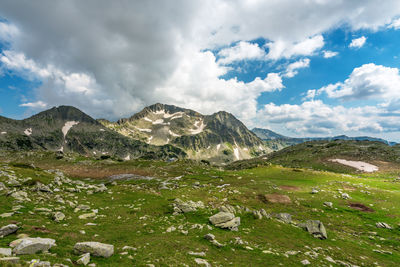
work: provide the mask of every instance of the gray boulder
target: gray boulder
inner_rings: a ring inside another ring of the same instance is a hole
[[[235,217],[235,215],[229,212],[220,212],[210,217],[209,220],[211,223],[217,227],[229,229],[233,231],[237,231],[240,224],[240,217]]]
[[[38,252],[43,252],[47,251],[52,247],[56,245],[54,239],[46,238],[23,238],[14,243],[16,245],[13,250],[13,253],[17,255],[30,254],[34,254]]]
[[[300,227],[307,231],[315,237],[318,238],[323,239],[327,239],[327,235],[326,230],[323,224],[323,223],[318,220],[309,220],[304,223],[299,224]]]
[[[0,238],[1,238],[16,232],[19,228],[17,225],[14,224],[10,224],[6,226],[0,228]]]
[[[275,217],[279,220],[285,223],[291,223],[292,219],[292,218],[291,214],[287,213],[277,213],[279,214],[275,214]]]
[[[96,242],[79,242],[81,243],[76,243],[74,247],[74,251],[76,254],[80,254],[89,253],[94,256],[106,257],[107,258],[113,255],[114,251],[114,246],[112,245]]]
[[[12,250],[9,248],[0,248],[0,257],[5,256],[11,256],[12,254]]]

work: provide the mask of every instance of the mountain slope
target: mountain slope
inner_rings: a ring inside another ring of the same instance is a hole
[[[190,158],[197,159],[207,159],[212,161],[221,163],[235,160],[244,159],[263,154],[270,151],[261,139],[247,129],[245,125],[229,113],[221,111],[211,115],[203,115],[195,111],[174,106],[157,103],[145,108],[140,112],[129,118],[121,119],[114,124],[105,120],[99,120],[103,125],[124,135],[154,145],[161,145],[172,144],[184,150]]]
[[[331,137],[310,137],[298,138],[288,137],[274,132],[268,129],[255,128],[251,130],[260,138],[265,141],[269,146],[275,150],[279,150],[285,147],[306,142],[311,141],[324,141],[343,140],[366,141],[377,141],[392,146],[397,144],[396,142],[392,142],[379,138],[371,137],[367,136],[351,137],[344,135],[337,136]]]
[[[160,158],[184,156],[186,154],[179,149],[172,146],[157,147],[135,140],[126,137],[108,129],[100,123],[76,108],[68,106],[60,106],[42,112],[24,120],[14,120],[2,117],[0,119],[0,149],[13,150],[47,150],[67,152],[76,152],[85,155],[105,155],[116,156],[125,158],[148,157]]]

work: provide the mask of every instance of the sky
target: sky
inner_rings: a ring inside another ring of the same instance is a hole
[[[345,135],[354,136],[372,136],[400,142],[400,1],[396,0],[240,0],[172,0],[168,1],[88,0],[36,0],[0,0],[0,116],[21,119],[54,106],[65,105],[75,106],[93,117],[114,120],[132,115],[146,106],[159,102],[192,109],[207,115],[222,110],[232,113],[250,128],[257,127],[266,128],[288,136],[300,137]]]

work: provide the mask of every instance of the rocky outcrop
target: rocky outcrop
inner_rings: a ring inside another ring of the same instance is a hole
[[[79,242],[81,243],[76,243],[74,247],[74,251],[77,255],[78,254],[90,253],[90,255],[108,258],[109,257],[113,255],[114,251],[114,246],[112,245],[102,243],[98,242]]]

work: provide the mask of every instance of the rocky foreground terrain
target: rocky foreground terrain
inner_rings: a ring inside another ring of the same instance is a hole
[[[346,174],[312,169],[284,167],[267,163],[248,169],[228,170],[188,160],[181,160],[174,162],[138,159],[126,161],[85,157],[72,153],[66,153],[62,159],[56,153],[43,151],[27,152],[3,152],[0,155],[0,265],[15,264],[22,266],[259,266],[398,266],[400,262],[400,170],[392,168],[384,171],[363,173],[354,169],[347,169]]]

